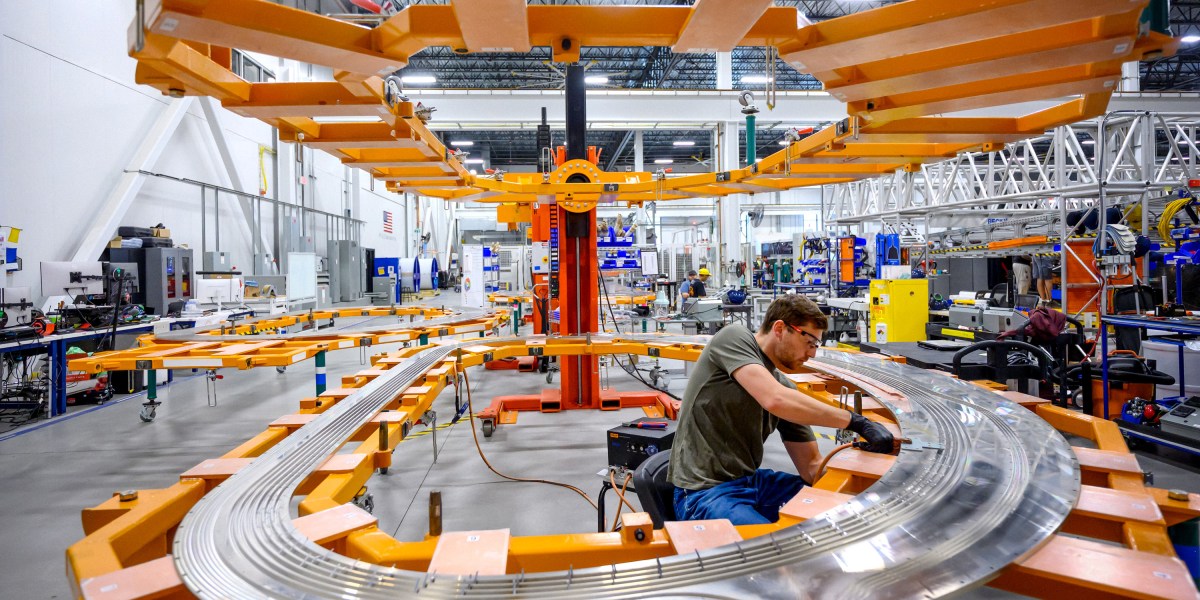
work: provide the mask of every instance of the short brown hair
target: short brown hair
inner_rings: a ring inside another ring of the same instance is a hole
[[[828,320],[815,303],[804,296],[796,294],[782,296],[773,301],[766,312],[764,319],[760,327],[760,332],[765,333],[769,331],[775,321],[782,320],[787,324],[799,327],[806,325],[825,331],[828,327]]]

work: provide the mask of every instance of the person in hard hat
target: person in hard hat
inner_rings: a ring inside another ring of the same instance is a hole
[[[701,268],[699,275],[694,269],[687,272],[685,281],[680,285],[680,298],[684,301],[690,298],[699,298],[707,296],[703,280],[707,278],[708,272],[706,268]]]
[[[701,267],[698,272],[698,277],[693,280],[691,288],[691,297],[699,298],[706,297],[706,289],[705,285],[710,276],[709,270],[705,267]]]

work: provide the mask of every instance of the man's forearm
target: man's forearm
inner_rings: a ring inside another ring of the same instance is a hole
[[[778,395],[766,408],[769,412],[788,421],[799,424],[822,426],[834,428],[845,428],[849,423],[851,416],[849,411],[832,406],[804,394],[793,388],[780,387]]]

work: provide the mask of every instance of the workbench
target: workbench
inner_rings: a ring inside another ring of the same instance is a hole
[[[78,330],[0,344],[0,354],[31,351],[48,354],[50,371],[49,416],[54,417],[65,414],[67,407],[67,352],[71,345],[109,335],[112,331],[111,326],[97,329]],[[162,333],[173,330],[192,328],[218,324],[232,316],[253,315],[253,311],[242,311],[235,312],[229,311],[194,317],[170,318],[117,326],[116,335],[139,335],[147,333]],[[35,408],[29,403],[4,403],[3,408]],[[168,382],[173,378],[168,370]]]
[[[31,351],[37,354],[44,353],[48,354],[50,371],[49,408],[49,416],[53,417],[65,414],[67,406],[67,358],[67,350],[72,344],[109,335],[112,331],[110,327],[100,329],[91,329],[64,333],[0,344],[0,354]],[[148,333],[154,330],[156,321],[122,326],[118,326],[116,331],[118,335]],[[4,403],[3,408],[26,408],[22,403]]]
[[[1200,317],[1167,317],[1107,315],[1100,318],[1103,325],[1135,327],[1140,329],[1166,331],[1176,335],[1166,336],[1151,336],[1149,340],[1178,347],[1178,382],[1180,394],[1186,396],[1186,380],[1184,351],[1189,340],[1200,338]],[[1100,335],[1104,390],[1105,418],[1111,418],[1107,413],[1108,391],[1108,361],[1109,355],[1107,335]]]

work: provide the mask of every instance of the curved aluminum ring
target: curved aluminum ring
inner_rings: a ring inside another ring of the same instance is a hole
[[[739,598],[749,597],[894,598],[944,595],[982,582],[1037,546],[1059,527],[1077,498],[1081,481],[1077,461],[1063,437],[1027,409],[971,384],[876,358],[824,351],[808,365],[855,379],[894,412],[905,435],[935,448],[902,451],[891,469],[875,485],[846,504],[776,534],[690,555],[563,572],[467,578],[434,575],[373,565],[335,554],[306,539],[292,525],[288,505],[293,489],[395,395],[460,346],[445,345],[424,350],[340,402],[244,468],[197,503],[177,529],[173,552],[177,569],[189,589],[201,598],[391,598],[410,595],[433,598],[518,596],[547,598],[695,596]],[[688,337],[621,336],[638,341],[697,341]],[[891,401],[873,380],[906,394],[908,399]]]

